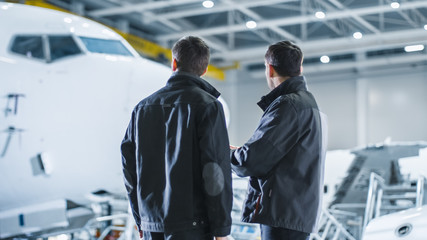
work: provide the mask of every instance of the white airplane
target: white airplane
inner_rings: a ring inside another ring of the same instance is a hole
[[[126,197],[122,176],[120,149],[120,143],[129,120],[133,107],[142,99],[165,85],[172,72],[168,67],[143,58],[119,35],[108,28],[91,20],[70,14],[48,9],[12,3],[0,3],[0,208],[0,239],[22,234],[27,235],[54,227],[65,227],[69,224],[63,215],[67,208],[67,199],[79,204],[85,204],[89,202],[88,196],[97,191],[114,193]],[[222,99],[227,116],[229,116],[228,108]]]

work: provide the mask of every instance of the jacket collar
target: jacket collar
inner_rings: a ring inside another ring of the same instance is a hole
[[[167,86],[195,86],[200,88],[210,94],[216,98],[220,97],[220,93],[211,85],[205,80],[193,74],[187,72],[179,71],[175,71],[169,79],[166,85]]]
[[[307,91],[307,87],[305,77],[303,76],[295,76],[297,77],[292,77],[283,82],[269,93],[261,98],[261,100],[257,103],[260,108],[264,111],[265,111],[272,102],[280,96],[298,91],[303,90]]]

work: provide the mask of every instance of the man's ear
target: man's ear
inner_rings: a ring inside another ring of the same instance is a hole
[[[268,65],[268,71],[269,77],[274,77],[275,75],[275,70],[273,66],[269,64]]]
[[[204,76],[207,72],[208,70],[208,66],[204,71],[202,75],[200,76]]]
[[[303,72],[303,66],[301,64],[300,69],[300,74],[304,73]]]
[[[171,67],[173,72],[174,70],[174,73],[177,69],[177,62],[175,58],[172,58]]]

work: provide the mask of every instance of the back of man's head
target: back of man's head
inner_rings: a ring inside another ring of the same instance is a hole
[[[177,68],[179,71],[183,71],[195,74],[199,76],[203,75],[209,63],[210,53],[209,48],[205,42],[201,39],[197,37],[192,36],[188,36],[182,38],[175,43],[172,49],[172,55],[176,60]]]
[[[268,64],[272,65],[274,69],[280,76],[285,77],[293,77],[301,75],[301,67],[303,56],[303,54],[301,50],[298,46],[294,44],[289,41],[280,41],[280,42],[270,45],[265,55],[265,59]]]

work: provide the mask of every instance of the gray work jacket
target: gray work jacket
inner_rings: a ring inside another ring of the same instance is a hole
[[[232,169],[240,176],[250,176],[248,195],[244,206],[242,219],[244,222],[259,223],[275,227],[285,228],[309,233],[316,231],[316,225],[320,214],[323,189],[323,183],[324,161],[326,149],[326,116],[320,112],[314,97],[307,89],[305,80],[303,76],[299,76],[288,79],[270,92],[258,104],[264,111],[258,127],[253,135],[246,144],[231,153]]]
[[[124,138],[121,145],[124,177],[134,217],[138,227],[144,231],[161,232],[166,232],[170,233],[192,229],[207,229],[214,236],[225,236],[230,233],[231,225],[232,190],[231,185],[231,170],[229,156],[230,152],[225,120],[222,105],[217,99],[219,92],[202,78],[186,73],[180,72],[172,75],[165,87],[140,102],[135,108]]]

